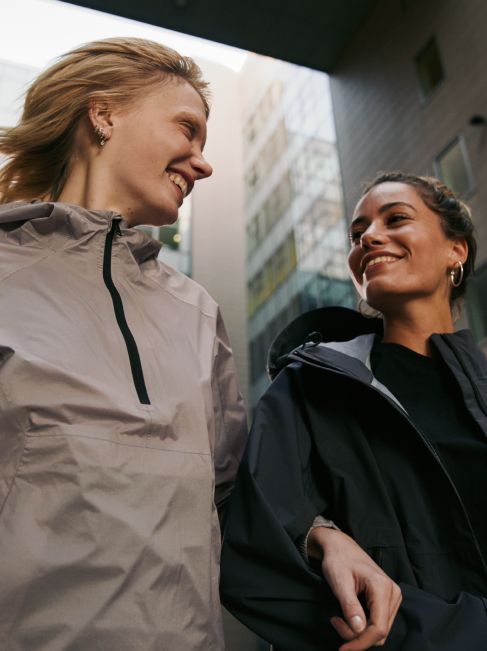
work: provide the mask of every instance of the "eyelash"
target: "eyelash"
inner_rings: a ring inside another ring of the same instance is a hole
[[[194,137],[195,132],[195,128],[193,124],[188,122],[182,122],[183,126],[187,128],[189,131],[191,139],[193,137]]]
[[[363,236],[364,231],[357,230],[350,232],[349,237],[351,245],[355,244],[358,241],[360,241],[362,234]],[[394,213],[388,217],[387,225],[393,224],[395,218],[401,218],[401,221],[405,219],[409,219],[408,215],[400,213]]]

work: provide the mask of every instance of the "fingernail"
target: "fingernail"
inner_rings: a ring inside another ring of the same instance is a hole
[[[351,626],[353,632],[355,633],[359,633],[364,630],[365,626],[363,621],[361,617],[357,616],[355,616],[351,618],[350,623],[350,628]]]

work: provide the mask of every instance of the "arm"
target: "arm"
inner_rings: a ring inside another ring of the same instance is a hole
[[[390,631],[402,600],[400,588],[382,571],[352,538],[341,532],[327,527],[320,526],[311,530],[308,536],[307,552],[310,560],[321,563],[323,575],[340,603],[343,617],[332,617],[331,623],[343,639],[349,642],[341,646],[341,651],[363,651],[373,646],[383,646]],[[359,593],[364,595],[370,615],[368,621],[358,598]]]
[[[239,388],[234,360],[223,321],[218,311],[212,380],[212,388],[214,419],[215,502],[221,518],[233,486],[248,434],[245,410]]]
[[[301,414],[298,390],[293,381],[293,369],[285,369],[280,373],[259,404],[229,506],[221,566],[221,601],[241,622],[281,651],[336,651],[345,643],[337,631],[337,620],[343,617],[343,606],[323,576],[304,561],[296,544],[304,538],[318,513],[326,512],[327,504],[322,500],[306,475],[311,451],[305,415]],[[477,651],[484,649],[487,636],[487,619],[483,600],[465,594],[454,604],[449,604],[412,586],[401,584],[403,600],[383,648],[392,651],[457,651],[461,648]],[[350,543],[356,548],[352,556],[352,565],[360,565],[386,585],[381,571],[362,549],[349,538]],[[434,646],[445,630],[457,646]],[[340,558],[329,553],[327,561],[337,560],[336,584],[339,584]],[[342,536],[341,532],[329,530],[329,536]],[[356,603],[356,594],[362,591],[353,589],[352,602]],[[332,570],[327,566],[324,573],[331,578]],[[477,644],[475,637],[482,636],[483,644]],[[353,561],[355,554],[361,555],[358,562]],[[459,644],[459,639],[466,639],[465,645]],[[382,631],[376,628],[379,640]],[[396,586],[391,593],[398,595]]]
[[[393,582],[389,578],[352,539],[341,532],[321,527],[311,531],[308,537],[308,554],[311,560],[320,562],[324,576],[340,603],[344,617],[332,617],[331,621],[340,636],[348,642],[340,647],[340,651],[357,651],[375,646],[383,646],[391,651],[422,651],[428,649],[437,649],[443,651],[456,651],[462,647],[471,651],[483,651],[487,637],[487,600],[462,592],[452,604],[416,587],[402,583],[400,587]],[[360,592],[364,594],[370,615],[368,621],[357,597]]]

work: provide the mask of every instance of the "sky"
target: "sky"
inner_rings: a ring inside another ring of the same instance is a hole
[[[121,36],[130,36],[151,39],[173,48],[183,55],[218,63],[238,72],[244,65],[247,55],[245,51],[203,39],[100,12],[75,6],[56,0],[0,0],[0,23],[2,27],[0,41],[0,60],[6,61],[36,68],[44,68],[56,58],[81,44],[98,39]]]

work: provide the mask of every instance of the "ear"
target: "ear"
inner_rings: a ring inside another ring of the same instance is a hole
[[[88,116],[94,130],[97,126],[103,129],[107,135],[107,140],[112,136],[113,124],[111,117],[111,112],[107,100],[100,95],[92,98],[88,111]]]
[[[462,239],[451,240],[452,245],[450,252],[450,256],[451,270],[456,266],[458,262],[465,264],[468,256],[468,245],[466,240],[462,238]]]

